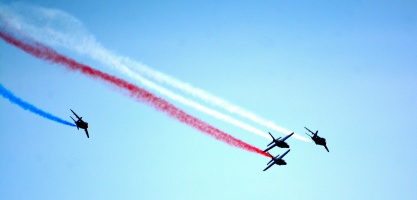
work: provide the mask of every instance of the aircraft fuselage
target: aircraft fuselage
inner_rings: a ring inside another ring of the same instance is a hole
[[[88,123],[87,123],[83,121],[77,121],[76,123],[77,127],[83,129],[87,129],[88,127]]]
[[[277,143],[277,146],[281,148],[289,148],[289,146],[286,142],[282,141],[281,141]]]
[[[286,165],[287,164],[285,160],[281,159],[277,160],[275,160],[275,164],[280,165]]]
[[[312,137],[312,140],[318,145],[326,145],[326,140],[323,138],[316,136],[317,137]]]

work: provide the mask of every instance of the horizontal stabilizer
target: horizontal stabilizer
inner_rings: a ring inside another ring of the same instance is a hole
[[[272,159],[266,164],[268,165],[275,160],[273,159]]]

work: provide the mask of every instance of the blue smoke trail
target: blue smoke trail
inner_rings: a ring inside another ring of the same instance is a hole
[[[41,110],[38,108],[24,101],[13,95],[13,93],[9,91],[0,84],[0,95],[7,99],[11,102],[18,105],[22,108],[29,111],[48,119],[61,123],[66,125],[75,127],[76,125],[72,123],[66,121],[55,116],[54,116],[51,114]]]

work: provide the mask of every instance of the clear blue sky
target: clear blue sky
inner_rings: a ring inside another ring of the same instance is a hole
[[[31,5],[62,10],[80,20],[85,28],[106,48],[217,95],[295,132],[302,133],[305,125],[328,139],[329,154],[320,146],[290,138],[291,151],[285,158],[288,166],[275,166],[264,172],[268,158],[226,145],[121,94],[108,85],[35,58],[0,40],[0,83],[19,97],[59,117],[70,120],[70,107],[90,124],[90,139],[86,138],[83,131],[47,120],[24,110],[4,99],[0,98],[0,199],[417,199],[416,149],[417,119],[417,6],[416,1],[298,1],[228,1],[197,2],[193,1],[92,1],[78,2],[40,1],[32,0]],[[173,102],[188,112],[233,135],[262,149],[268,144],[268,140]],[[87,57],[59,47],[58,51],[100,70],[106,71],[122,78],[126,77]],[[273,155],[283,153],[284,149],[272,149]],[[12,1],[2,1],[1,6],[10,5]],[[271,130],[257,126],[266,132]]]

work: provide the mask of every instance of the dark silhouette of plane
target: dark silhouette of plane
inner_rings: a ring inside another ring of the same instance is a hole
[[[262,171],[266,171],[267,170],[275,164],[278,165],[286,165],[287,163],[282,159],[290,150],[291,149],[287,150],[284,154],[280,156],[281,155],[276,155],[278,156],[274,157],[270,154],[269,153],[268,151],[269,156],[270,155],[272,159],[267,163],[268,166]]]
[[[324,146],[327,151],[329,152],[329,150],[327,146],[326,145],[326,139],[318,136],[317,133],[318,135],[318,129],[315,133],[308,129],[309,128],[303,127],[306,129],[311,133],[314,135],[312,136],[306,133],[309,137],[310,136],[315,143],[316,145],[320,145]]]
[[[291,147],[284,141],[293,135],[294,133],[294,132],[288,135],[281,139],[281,137],[280,137],[276,139],[274,138],[270,132],[268,132],[271,136],[273,140],[272,142],[267,145],[268,146],[269,146],[268,148],[263,151],[266,152],[275,147],[276,146],[280,147],[281,148],[287,148]]]
[[[88,138],[89,138],[89,134],[87,128],[88,130],[88,123],[82,120],[82,117],[80,117],[71,109],[70,109],[74,115],[79,119],[76,121],[70,116],[72,120],[73,120],[77,127],[77,129],[82,128],[80,129],[84,129]]]

